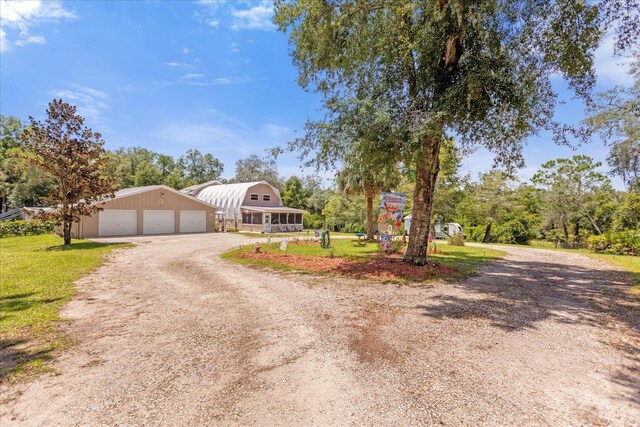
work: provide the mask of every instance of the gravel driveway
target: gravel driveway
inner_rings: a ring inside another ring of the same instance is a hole
[[[44,376],[29,384],[3,385],[0,425],[264,425],[608,425],[639,425],[640,416],[640,311],[638,300],[629,294],[625,274],[597,261],[575,254],[506,246],[507,258],[484,268],[479,275],[461,282],[418,285],[379,284],[294,274],[270,273],[224,262],[218,256],[226,249],[252,241],[235,235],[209,234],[132,239],[140,243],[136,248],[115,252],[104,266],[77,283],[82,292],[64,310],[63,315],[75,320],[64,326],[77,344],[55,362],[59,375]]]

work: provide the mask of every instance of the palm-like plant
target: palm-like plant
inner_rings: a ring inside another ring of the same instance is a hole
[[[379,157],[371,155],[371,153],[360,155],[354,153],[345,160],[343,169],[337,175],[336,180],[339,190],[348,195],[353,194],[364,194],[366,199],[366,228],[367,240],[373,240],[376,229],[373,213],[373,203],[376,193],[383,191],[389,191],[399,183],[400,177],[396,166],[393,162],[389,163],[384,161],[384,156]]]

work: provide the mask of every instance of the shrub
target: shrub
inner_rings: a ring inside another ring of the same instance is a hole
[[[471,241],[477,242],[481,242],[483,241],[486,229],[486,226],[469,226],[464,228],[467,239]]]
[[[546,240],[554,243],[555,247],[557,247],[560,245],[565,245],[567,242],[564,234],[562,230],[558,229],[550,229],[552,230],[547,230],[544,234],[544,239]]]
[[[343,227],[341,231],[351,233],[361,232],[365,232],[365,225],[360,223],[348,223]]]
[[[640,256],[640,231],[629,230],[626,231],[611,233],[595,236],[590,236],[587,240],[588,248],[596,252],[620,255]]]
[[[306,229],[318,229],[322,228],[323,224],[323,219],[322,215],[314,213],[312,214],[305,214],[303,218],[303,222],[305,230]]]
[[[448,238],[448,244],[451,246],[463,246],[465,245],[465,241],[462,235],[455,235]]]
[[[37,235],[51,233],[54,231],[55,225],[55,221],[27,220],[17,220],[15,221],[6,221],[0,222],[0,237],[17,236]]]
[[[536,233],[528,220],[523,217],[518,217],[509,220],[506,222],[497,226],[495,234],[498,242],[502,243],[521,244],[529,244],[531,240],[535,237]]]

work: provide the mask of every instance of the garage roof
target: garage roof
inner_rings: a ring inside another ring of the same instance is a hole
[[[173,193],[181,197],[185,197],[189,199],[197,202],[208,207],[212,207],[218,209],[218,207],[200,199],[194,198],[187,194],[178,191],[170,187],[163,185],[149,185],[151,186],[132,187],[120,190],[115,192],[115,197],[110,199],[103,200],[102,202],[97,202],[93,204],[98,204],[108,202],[112,200],[133,196],[139,194],[150,191],[157,190],[163,190],[167,192]]]

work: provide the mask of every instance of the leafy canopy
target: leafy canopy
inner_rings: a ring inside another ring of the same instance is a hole
[[[373,100],[377,111],[384,111],[394,128],[399,130],[397,144],[396,152],[414,156],[421,155],[420,137],[441,129],[458,135],[461,145],[467,147],[482,144],[498,155],[498,162],[509,165],[522,165],[521,141],[541,128],[554,129],[557,141],[568,142],[571,135],[580,136],[554,121],[553,112],[557,99],[550,82],[550,76],[559,74],[565,77],[577,95],[586,99],[595,81],[592,65],[593,53],[601,34],[598,23],[598,7],[588,2],[567,0],[545,2],[508,0],[461,1],[375,0],[332,1],[320,0],[280,1],[276,2],[276,21],[282,31],[289,31],[293,60],[299,71],[299,82],[302,87],[323,93],[329,118],[350,111],[343,103],[355,105],[364,100]],[[307,147],[306,155],[316,150],[319,158],[341,156],[342,141],[327,145],[327,138],[298,139],[296,148]],[[311,134],[321,128],[313,125],[306,133]]]
[[[47,109],[47,118],[43,124],[30,117],[30,127],[22,131],[21,139],[25,147],[28,162],[46,173],[54,181],[53,190],[47,197],[48,202],[56,210],[50,216],[62,223],[65,244],[69,244],[71,239],[71,225],[82,217],[96,212],[98,208],[94,203],[113,196],[116,189],[115,179],[106,177],[105,174],[108,168],[108,160],[105,155],[104,142],[100,134],[83,125],[85,120],[75,112],[77,108],[60,100],[52,100]]]

